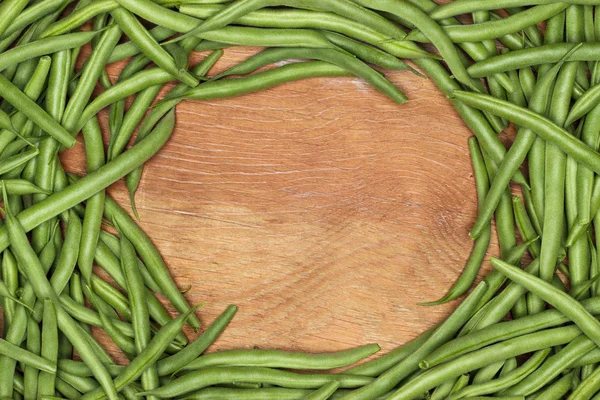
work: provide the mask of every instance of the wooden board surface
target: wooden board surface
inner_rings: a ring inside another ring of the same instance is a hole
[[[240,307],[237,317],[211,350],[258,347],[317,352],[339,350],[376,341],[386,353],[437,323],[457,305],[422,308],[416,303],[440,298],[460,272],[472,246],[468,233],[476,215],[476,196],[467,145],[470,132],[432,82],[406,71],[385,74],[402,88],[411,100],[403,106],[396,105],[358,78],[312,79],[229,100],[182,103],[177,110],[177,128],[172,138],[155,159],[148,163],[136,198],[142,226],[157,245],[181,288],[191,287],[186,296],[191,303],[207,302],[198,314],[206,326],[230,303]],[[83,172],[84,159],[82,145],[62,155],[70,171]],[[213,71],[218,71],[251,55],[256,49],[231,49]],[[110,194],[129,209],[128,198],[122,181],[110,187]],[[100,115],[105,126],[106,111]],[[495,240],[491,252],[497,254]],[[110,73],[116,77],[117,66]]]

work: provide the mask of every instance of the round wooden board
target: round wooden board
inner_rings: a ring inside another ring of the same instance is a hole
[[[236,318],[210,350],[259,347],[318,352],[341,350],[368,343],[380,343],[383,354],[419,335],[447,315],[457,303],[434,307],[417,306],[418,302],[435,300],[444,294],[461,271],[472,247],[468,232],[476,216],[476,195],[467,145],[470,132],[432,81],[406,71],[385,73],[388,78],[401,87],[411,100],[398,106],[357,78],[327,78],[311,79],[228,100],[181,103],[177,109],[177,127],[169,143],[147,164],[136,198],[142,226],[160,250],[181,289],[191,288],[185,295],[191,304],[206,302],[198,313],[205,327],[230,303],[240,306]],[[240,48],[228,50],[211,74],[252,55],[257,49]],[[61,156],[68,170],[84,173],[85,156],[81,145]],[[121,180],[108,191],[121,204],[130,210],[127,192]],[[121,64],[108,70],[115,79]],[[100,116],[106,128],[106,109]],[[195,62],[206,56],[198,53]],[[495,239],[491,249],[497,254]],[[124,361],[116,350],[113,355]]]

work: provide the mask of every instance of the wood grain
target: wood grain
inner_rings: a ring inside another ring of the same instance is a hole
[[[211,350],[258,347],[317,352],[339,350],[377,341],[385,353],[415,337],[447,315],[457,304],[425,308],[416,304],[441,297],[461,271],[472,244],[467,233],[476,215],[476,198],[467,145],[470,132],[431,81],[407,72],[385,73],[404,90],[411,100],[399,107],[357,78],[312,79],[229,100],[182,103],[177,110],[177,128],[171,140],[147,166],[136,198],[142,226],[160,250],[181,288],[192,287],[186,296],[191,303],[207,302],[199,313],[203,324],[209,324],[230,303],[241,307],[234,321]],[[62,155],[68,170],[83,172],[84,155],[80,146]],[[231,49],[213,71],[217,71],[252,54],[257,49]],[[128,200],[122,181],[110,188],[111,195],[129,209]],[[106,125],[106,112],[101,113],[102,124]],[[116,77],[118,65],[109,71]],[[491,251],[497,253],[495,240]]]

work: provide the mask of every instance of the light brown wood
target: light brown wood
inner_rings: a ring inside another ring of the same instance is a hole
[[[416,303],[441,298],[461,271],[473,244],[467,233],[476,215],[476,197],[467,144],[470,132],[431,81],[407,72],[386,73],[411,99],[404,105],[396,105],[358,78],[312,79],[229,100],[182,103],[177,110],[177,128],[172,138],[155,159],[148,163],[136,198],[142,226],[160,250],[177,281],[191,303],[207,302],[198,313],[206,326],[230,303],[240,307],[237,317],[211,350],[258,347],[317,352],[339,350],[367,343],[378,342],[386,353],[437,323],[455,307],[457,302],[437,307],[420,307]],[[62,156],[70,170],[83,172],[84,156],[80,146]],[[234,49],[215,67],[215,72],[252,54],[257,49]],[[128,197],[122,181],[110,187],[110,194],[129,210]]]

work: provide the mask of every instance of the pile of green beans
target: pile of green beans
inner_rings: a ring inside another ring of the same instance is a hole
[[[0,182],[3,204],[0,226],[0,306],[3,324],[0,340],[0,399],[161,399],[399,399],[600,399],[600,235],[594,231],[600,220],[600,0],[500,0],[456,0],[443,5],[427,0],[6,0],[0,2]],[[228,350],[204,354],[238,312],[231,304],[210,326],[201,329],[196,306],[189,305],[155,246],[125,209],[104,192],[109,185],[124,177],[135,217],[135,197],[145,162],[158,153],[176,128],[176,105],[185,100],[202,101],[245,95],[306,78],[355,76],[364,80],[389,101],[402,104],[410,99],[386,77],[385,70],[401,70],[430,78],[446,96],[474,135],[468,141],[480,210],[472,228],[473,248],[462,273],[446,294],[421,304],[430,307],[466,296],[452,314],[415,340],[364,363],[381,348],[373,343],[334,353],[313,354],[272,349]],[[75,144],[80,133],[85,147],[87,173],[82,177],[66,173],[57,154]],[[266,48],[229,69],[211,72],[223,54],[232,46],[261,46]],[[101,329],[129,360],[128,365],[117,365],[91,331]],[[501,250],[490,259],[493,270],[474,286],[488,252],[494,226]],[[517,133],[507,150],[496,134],[512,126]],[[108,77],[107,66],[127,59],[116,81]],[[108,132],[102,132],[98,112],[109,107]],[[200,333],[194,341],[182,334],[185,323]],[[205,54],[200,64],[189,65],[193,51]],[[171,315],[159,298],[166,299],[179,315]],[[166,95],[159,97],[165,84],[178,83]],[[109,274],[117,287],[102,280],[101,273]],[[92,46],[86,57],[80,55],[83,45]],[[125,98],[134,97],[126,111]]]

